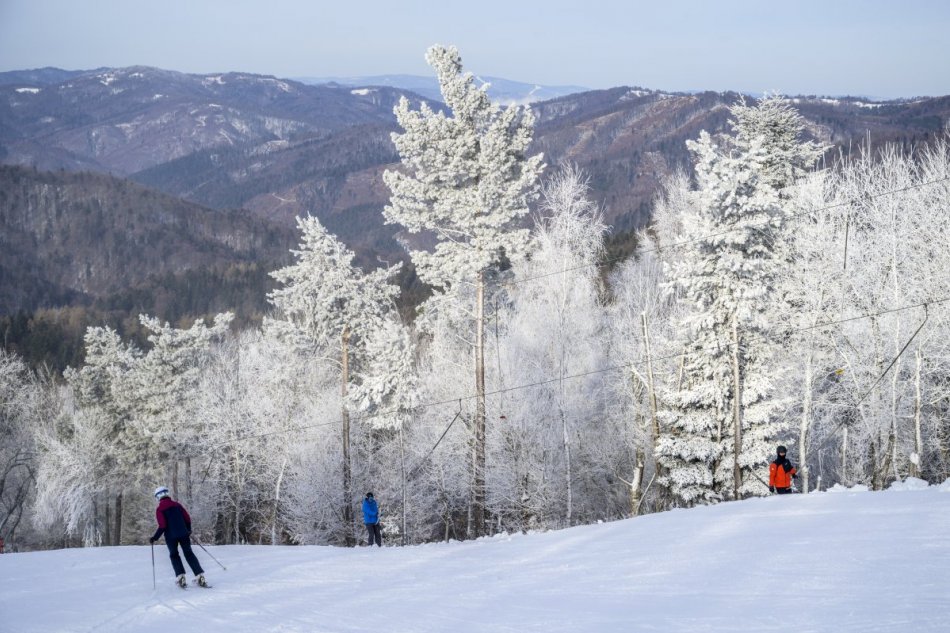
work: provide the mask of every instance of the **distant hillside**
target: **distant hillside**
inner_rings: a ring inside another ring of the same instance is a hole
[[[389,196],[381,177],[383,166],[395,164],[398,157],[389,135],[398,128],[393,124],[353,126],[324,136],[288,142],[259,153],[241,145],[203,150],[134,174],[132,178],[139,182],[211,207],[244,207],[260,217],[294,227],[294,217],[313,213],[334,233],[358,253],[360,262],[373,267],[377,255],[392,258],[403,251],[394,238],[398,228],[383,225],[381,210]]]
[[[388,75],[337,77],[308,77],[296,78],[300,82],[312,85],[323,85],[327,84],[349,86],[357,89],[378,86],[384,86],[411,91],[435,101],[441,101],[442,97],[437,79],[431,76],[422,76],[397,74]],[[531,103],[552,99],[589,90],[583,87],[567,85],[549,86],[520,82],[496,77],[478,76],[475,81],[489,84],[488,93],[494,101],[507,105]]]
[[[91,74],[108,70],[104,68],[92,70],[67,70],[51,67],[46,67],[37,69],[19,70],[0,72],[0,85],[19,85],[38,86],[58,84],[82,75]]]
[[[253,321],[266,308],[267,270],[296,243],[295,216],[313,214],[357,253],[357,263],[366,268],[406,257],[396,226],[383,224],[382,210],[390,197],[381,174],[399,163],[390,135],[398,129],[391,108],[405,94],[417,105],[426,98],[395,87],[310,86],[297,82],[252,74],[192,75],[144,67],[90,71],[38,70],[4,74],[0,81],[0,162],[9,165],[0,175],[0,315],[70,307],[119,312],[150,311],[172,320],[235,306],[242,319]],[[566,95],[531,105],[538,119],[533,150],[543,152],[550,170],[570,162],[589,174],[592,196],[613,228],[608,247],[611,257],[630,253],[635,243],[634,232],[648,222],[659,181],[677,168],[691,169],[685,143],[704,129],[716,134],[727,127],[728,107],[741,97],[735,93],[672,94],[641,88],[624,87]],[[792,100],[806,120],[809,134],[847,153],[865,144],[894,141],[909,147],[941,135],[950,120],[950,97],[888,102],[802,97]],[[425,293],[409,267],[401,283],[412,290],[402,306],[406,310]],[[143,186],[79,171],[96,172],[133,179]],[[16,328],[7,323],[7,332],[28,330],[22,318]]]
[[[142,336],[136,316],[144,312],[176,324],[188,324],[196,318],[226,311],[236,312],[236,326],[257,325],[270,308],[266,295],[275,285],[270,272],[289,263],[300,238],[296,226],[268,221],[241,210],[208,208],[111,176],[86,172],[42,172],[32,168],[0,165],[0,338],[3,348],[16,351],[32,362],[60,370],[81,360],[83,332],[90,325],[110,325],[131,338]],[[415,305],[424,291],[411,265],[403,268],[397,281],[405,290],[399,305],[405,311]],[[370,268],[380,262],[366,260]]]
[[[104,309],[151,309],[171,318],[204,312],[203,308],[228,308],[208,301],[216,292],[213,270],[223,277],[238,269],[256,275],[251,269],[289,261],[289,249],[299,241],[294,231],[253,218],[245,213],[201,207],[107,175],[39,172],[30,168],[0,166],[0,315],[60,305],[97,306]],[[175,279],[189,277],[192,287],[200,276],[207,277],[203,290],[197,287],[191,306]],[[164,300],[184,305],[161,305],[159,286],[167,286],[173,295]],[[253,307],[259,312],[264,308],[264,297],[257,297]],[[142,289],[149,289],[153,296],[146,296]]]
[[[391,87],[310,86],[287,80],[249,74],[192,75],[138,67],[82,74],[52,87],[0,87],[0,161],[49,169],[86,169],[128,176],[166,193],[216,208],[241,208],[292,227],[294,216],[311,213],[319,217],[368,263],[397,256],[401,249],[394,239],[395,227],[383,226],[381,212],[389,194],[382,182],[382,172],[398,160],[389,135],[397,129],[391,108],[403,93],[417,102],[424,98]],[[625,87],[567,95],[532,105],[538,116],[535,150],[544,152],[549,166],[571,161],[590,174],[593,195],[616,231],[630,231],[647,223],[657,182],[674,168],[690,166],[685,142],[705,129],[715,132],[725,129],[728,107],[741,97],[736,93],[670,94],[642,88]],[[950,119],[950,97],[875,103],[858,99],[795,98],[812,136],[847,149],[860,146],[869,135],[873,143],[894,140],[910,145],[934,137]]]
[[[78,75],[55,85],[39,87],[0,86],[0,157],[4,162],[32,165],[42,169],[88,169],[126,175],[209,148],[241,146],[255,155],[265,154],[281,144],[322,137],[351,126],[393,122],[392,107],[404,91],[381,88],[360,95],[346,88],[316,87],[271,77],[238,73],[211,75],[191,75],[141,66]]]

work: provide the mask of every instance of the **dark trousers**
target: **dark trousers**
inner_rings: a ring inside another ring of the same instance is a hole
[[[185,573],[184,567],[178,551],[179,544],[186,559],[193,572],[196,576],[204,572],[197,558],[192,550],[189,536],[185,536],[177,539],[166,537],[166,544],[169,550],[171,560],[176,577]]]
[[[365,524],[368,532],[368,545],[371,546],[375,543],[376,545],[381,547],[381,532],[378,522],[373,524]]]
[[[792,492],[792,488],[790,487],[784,488],[780,488],[776,487],[776,493],[779,494],[791,494]]]

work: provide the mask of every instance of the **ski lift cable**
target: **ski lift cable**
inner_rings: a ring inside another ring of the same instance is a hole
[[[489,281],[484,285],[498,287],[513,286],[526,282],[593,267],[600,268],[626,259],[630,256],[619,256],[599,262],[587,264],[522,278],[505,281]],[[699,241],[721,236],[747,229],[737,227],[673,243],[669,245],[635,251],[637,255],[673,249]],[[950,175],[941,178],[867,196],[868,201],[889,195],[895,194],[936,184],[950,180]],[[784,221],[792,221],[819,212],[853,204],[853,198],[845,201],[784,216]]]
[[[410,479],[415,476],[417,470],[421,467],[442,441],[455,422],[461,417],[462,409],[461,400],[459,400],[459,408],[455,415],[436,442],[420,460],[416,464],[413,468],[409,470],[406,478]]]
[[[540,386],[569,379],[579,378],[631,368],[648,362],[644,357],[629,362],[579,373],[484,392],[486,397]],[[811,330],[925,306],[932,306],[950,302],[950,296],[923,302],[873,312],[788,330],[786,332],[795,332]],[[419,411],[434,407],[458,402],[461,408],[462,401],[475,399],[476,394],[423,403],[403,409],[390,409],[358,415],[358,420],[375,418],[407,411]],[[228,440],[206,447],[205,450],[211,450],[241,441],[254,439],[330,426],[339,424],[338,419],[330,422],[325,422],[248,435]],[[651,358],[654,362],[682,357],[684,352],[680,351],[673,354]],[[762,333],[752,337],[766,342],[775,343],[781,341],[775,337]],[[728,341],[724,338],[715,340],[731,345],[731,332]],[[910,344],[909,340],[904,349]]]
[[[869,396],[898,360],[914,340],[929,320],[929,314],[928,303],[924,303],[914,307],[918,307],[923,306],[925,312],[924,319],[897,354],[864,393],[850,408],[856,409]],[[847,418],[832,429],[825,439],[811,450],[821,450],[834,438],[839,430],[845,426],[848,422]]]

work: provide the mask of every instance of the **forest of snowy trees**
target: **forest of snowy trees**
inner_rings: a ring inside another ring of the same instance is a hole
[[[803,119],[778,95],[733,106],[729,134],[702,134],[689,145],[695,171],[666,180],[634,258],[605,262],[603,247],[608,231],[579,171],[528,153],[534,122],[530,109],[494,105],[463,68],[456,49],[435,46],[427,56],[442,86],[446,110],[416,109],[404,98],[395,110],[402,131],[393,136],[402,164],[385,175],[392,197],[384,217],[400,227],[419,277],[434,289],[410,323],[395,310],[397,266],[367,272],[353,265],[354,254],[313,217],[299,219],[301,237],[294,264],[274,272],[273,313],[258,330],[233,331],[229,313],[181,330],[142,315],[150,345],[140,349],[103,326],[87,330],[84,363],[59,377],[37,374],[11,354],[0,353],[0,536],[23,547],[142,543],[153,530],[154,486],[165,483],[190,510],[198,534],[209,542],[352,544],[358,541],[358,500],[370,489],[380,502],[385,539],[402,544],[562,527],[767,494],[768,463],[778,443],[787,444],[802,493],[861,483],[877,490],[907,476],[942,482],[950,473],[950,146],[945,138],[907,153],[890,147],[829,163],[825,147],[803,140]]]

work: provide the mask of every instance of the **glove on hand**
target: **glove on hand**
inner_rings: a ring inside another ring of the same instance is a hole
[[[150,544],[154,544],[157,540],[156,538],[152,537],[150,537],[149,540]]]

